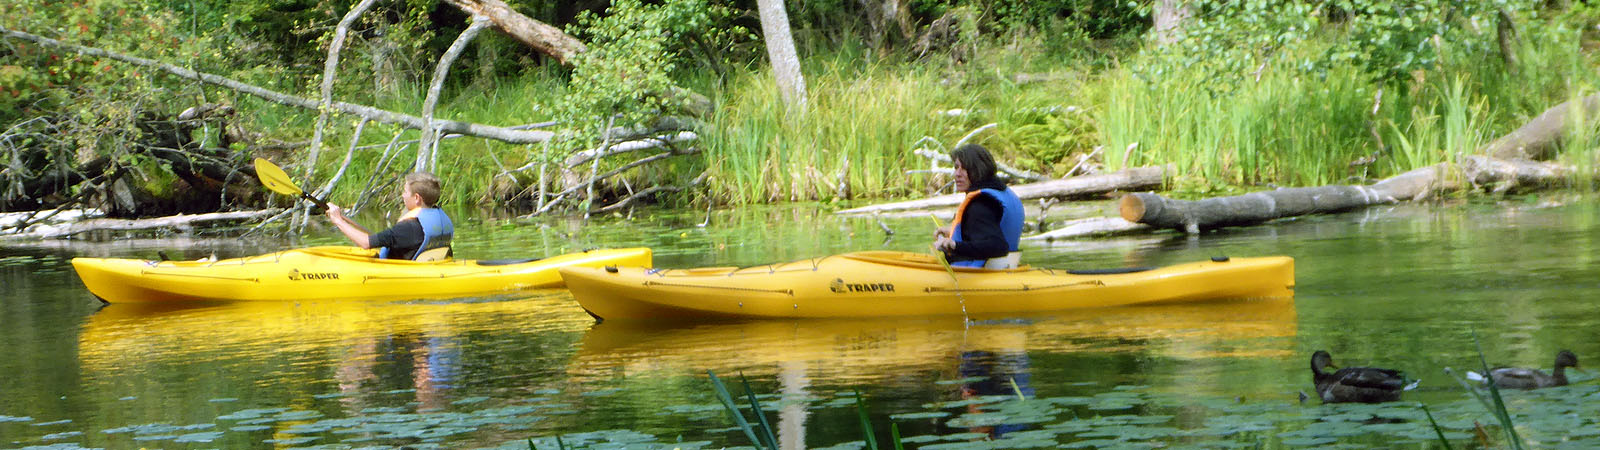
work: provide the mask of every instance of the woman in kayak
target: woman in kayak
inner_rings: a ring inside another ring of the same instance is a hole
[[[394,226],[374,234],[344,216],[342,208],[329,202],[327,214],[333,224],[356,245],[365,249],[380,248],[379,258],[428,261],[450,258],[450,242],[453,235],[453,224],[447,215],[435,206],[440,196],[440,182],[432,173],[418,172],[406,175],[401,196],[406,212]]]
[[[945,258],[952,266],[997,269],[1015,268],[1019,265],[1019,243],[1025,215],[1020,198],[996,177],[996,163],[987,149],[975,144],[965,144],[953,150],[950,155],[954,163],[955,189],[966,193],[966,198],[958,209],[951,225],[936,230],[934,247],[945,254]]]

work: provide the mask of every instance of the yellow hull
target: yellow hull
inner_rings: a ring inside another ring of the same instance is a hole
[[[213,261],[154,261],[127,259],[73,258],[74,268],[90,292],[106,302],[283,301],[395,298],[436,298],[486,294],[524,289],[564,286],[557,269],[566,266],[651,266],[653,256],[649,248],[609,249],[566,254],[518,264],[484,265],[472,260],[424,262],[376,259],[372,250],[332,246],[304,248],[242,258]]]
[[[954,372],[964,352],[1018,353],[1135,352],[1151,357],[1203,360],[1219,358],[1288,358],[1298,354],[1292,339],[1297,334],[1297,317],[1292,297],[1265,299],[1073,310],[1026,316],[1026,320],[979,320],[967,325],[960,316],[905,318],[889,321],[874,319],[760,320],[714,323],[673,323],[610,321],[592,326],[583,336],[581,348],[568,365],[569,373],[586,381],[652,373],[714,370],[729,373],[740,371],[753,377],[774,375],[793,366],[804,368],[808,377],[829,384],[874,383],[925,370]]]
[[[560,269],[569,289],[582,306],[599,320],[686,320],[764,318],[858,318],[904,316],[1008,314],[1155,303],[1187,302],[1221,299],[1292,297],[1294,284],[1293,258],[1282,256],[1196,262],[1130,273],[1084,275],[1058,270],[1023,268],[1001,271],[955,268],[953,274],[929,255],[873,250],[773,265],[744,268],[727,267],[680,270],[655,270],[643,268],[608,269],[569,267]]]

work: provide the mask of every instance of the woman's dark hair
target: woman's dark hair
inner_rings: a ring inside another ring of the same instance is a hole
[[[967,172],[969,180],[973,185],[987,182],[995,178],[996,172],[996,164],[988,149],[976,144],[964,144],[951,151],[950,155],[953,160],[959,162]]]

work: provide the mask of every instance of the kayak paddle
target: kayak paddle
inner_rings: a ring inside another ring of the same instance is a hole
[[[278,166],[262,157],[254,159],[254,167],[260,181],[268,189],[281,194],[298,197],[314,203],[317,207],[325,210],[329,208],[327,203],[306,193],[292,181],[286,172]]]
[[[932,244],[930,244],[930,248],[933,258],[940,263],[951,278],[962,310],[964,330],[970,322],[970,321],[962,292],[959,285],[959,281],[942,251]],[[929,217],[935,224],[936,228],[942,228],[943,224],[937,216],[930,213]]]

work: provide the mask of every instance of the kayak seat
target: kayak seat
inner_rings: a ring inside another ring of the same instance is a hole
[[[537,261],[543,258],[529,258],[525,259],[510,259],[488,260],[477,260],[476,264],[480,266],[496,266],[520,264]]]
[[[1104,275],[1117,274],[1134,273],[1153,270],[1158,267],[1148,267],[1107,268],[1103,269],[1088,269],[1068,270],[1068,274],[1081,275]]]

